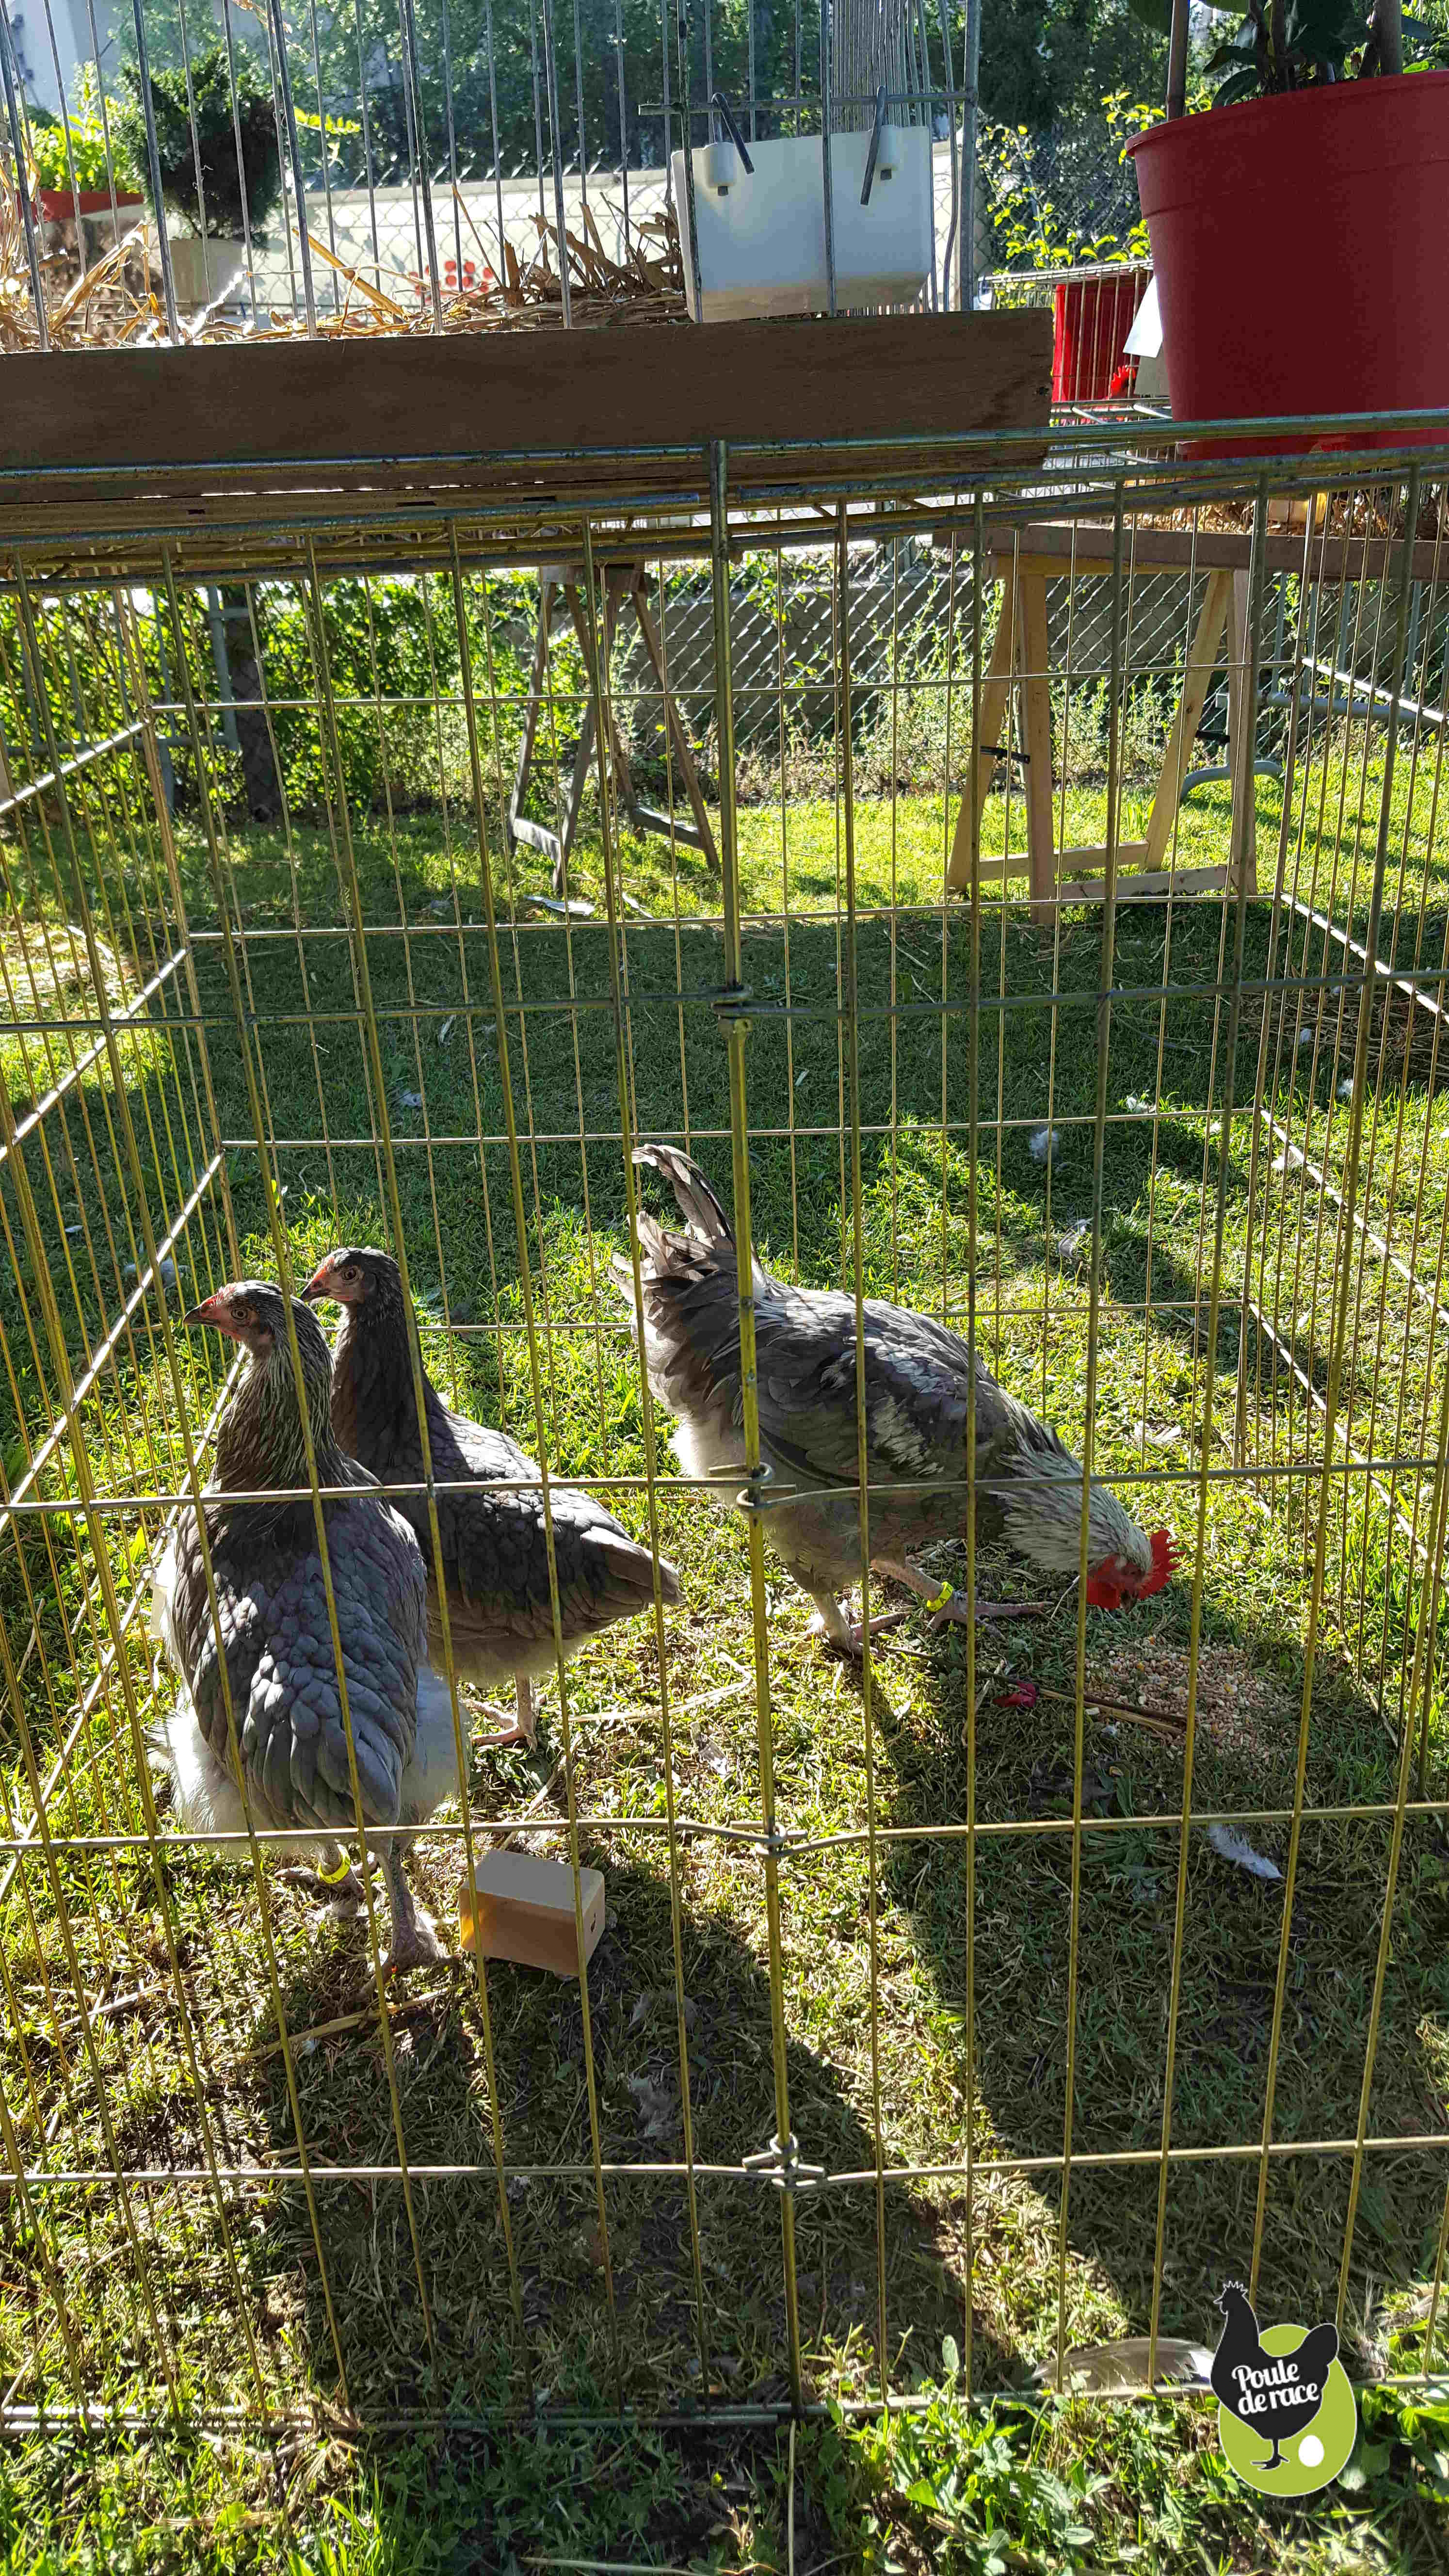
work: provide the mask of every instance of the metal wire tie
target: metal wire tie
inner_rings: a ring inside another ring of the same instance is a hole
[[[793,2196],[825,2181],[825,2167],[801,2162],[797,2140],[792,2132],[782,2144],[778,2136],[773,2136],[767,2149],[745,2156],[741,2163],[747,2171],[771,2182],[776,2188]]]
[[[773,1509],[780,1508],[798,1499],[799,1489],[791,1485],[781,1485],[767,1495],[759,1489],[768,1484],[774,1487],[775,1471],[768,1462],[762,1461],[736,1496],[736,1507],[746,1516],[763,1514]]]
[[[722,986],[708,995],[718,1018],[727,1023],[739,1022],[747,1025],[752,1016],[753,989],[749,984],[736,983]]]

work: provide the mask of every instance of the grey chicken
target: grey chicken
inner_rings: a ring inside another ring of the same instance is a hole
[[[508,1435],[448,1410],[424,1371],[422,1380],[432,1471],[438,1484],[468,1480],[475,1489],[436,1495],[452,1653],[459,1677],[485,1686],[514,1675],[517,1717],[493,1741],[533,1743],[536,1723],[531,1679],[552,1669],[555,1659],[544,1510],[537,1467]],[[409,1345],[409,1318],[398,1265],[386,1251],[346,1247],[329,1253],[302,1291],[306,1299],[330,1298],[344,1308],[332,1379],[332,1423],[340,1444],[383,1482],[421,1482],[423,1462]],[[563,1644],[567,1653],[621,1618],[637,1616],[653,1606],[653,1559],[600,1504],[579,1490],[550,1485]],[[429,1632],[434,1659],[444,1661],[426,1496],[396,1498],[420,1543],[428,1574]],[[660,1560],[661,1598],[670,1606],[681,1598],[674,1567]]]
[[[230,1494],[308,1485],[305,1447],[281,1292],[268,1282],[231,1282],[183,1318],[187,1326],[206,1324],[244,1346],[250,1359],[217,1433],[215,1481],[208,1487],[205,1518],[247,1803],[257,1832],[315,1827],[323,1875],[337,1883],[346,1872],[336,1838],[355,1832],[356,1809],[312,1502],[231,1503]],[[415,1905],[391,1827],[424,1821],[458,1785],[450,1693],[426,1663],[426,1581],[419,1547],[409,1525],[371,1490],[374,1480],[340,1449],[331,1427],[331,1358],[315,1315],[292,1301],[319,1483],[360,1489],[323,1506],[364,1822],[380,1845],[391,1916],[390,1972],[443,1956],[431,1919]],[[221,1670],[196,1515],[184,1511],[154,1579],[151,1626],[174,1666],[180,1692],[161,1744],[187,1830],[239,1832],[246,1819],[233,1767]]]
[[[772,1278],[756,1260],[753,1283],[761,1455],[781,1497],[763,1516],[767,1542],[818,1608],[814,1628],[840,1649],[860,1652],[861,1626],[847,1619],[839,1597],[859,1575],[855,1300],[842,1292],[800,1290]],[[864,1304],[870,1553],[872,1568],[915,1591],[939,1617],[965,1621],[966,1602],[913,1561],[928,1542],[959,1535],[965,1520],[967,1401],[972,1357],[962,1339],[939,1322],[873,1298]],[[646,1367],[655,1399],[676,1416],[675,1446],[686,1474],[708,1480],[745,1471],[736,1247],[725,1213],[698,1166],[673,1148],[645,1143],[634,1157],[668,1179],[688,1226],[683,1236],[639,1215]],[[1065,1580],[1079,1571],[1082,1469],[1054,1432],[999,1386],[976,1359],[976,1525],[983,1536],[1000,1535],[1047,1573]],[[1108,1488],[1094,1480],[1090,1488],[1087,1599],[1104,1608],[1158,1591],[1176,1561],[1166,1532],[1149,1538]],[[616,1255],[615,1278],[632,1309],[633,1269]]]

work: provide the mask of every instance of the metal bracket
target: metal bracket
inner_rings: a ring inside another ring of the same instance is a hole
[[[778,2189],[794,2197],[796,2193],[822,2183],[825,2178],[825,2167],[803,2162],[800,2158],[798,2142],[792,2132],[782,2144],[778,2136],[773,2136],[767,2149],[744,2157],[741,2162],[748,2172],[770,2182]]]
[[[881,83],[876,94],[873,124],[860,201],[862,207],[868,206],[873,185],[885,117],[887,93],[885,85]]]
[[[729,138],[739,154],[745,174],[753,175],[754,165],[740,128],[725,93],[718,88],[712,93],[710,104],[714,112],[718,114]]]
[[[723,986],[708,996],[718,1018],[727,1025],[748,1023],[752,1016],[753,991],[750,985],[741,983]]]
[[[777,1485],[773,1467],[763,1460],[736,1496],[736,1508],[746,1516],[759,1516],[798,1500],[800,1490],[792,1485]],[[739,1300],[741,1306],[754,1306],[753,1298]],[[761,1490],[767,1483],[773,1489],[767,1494]]]

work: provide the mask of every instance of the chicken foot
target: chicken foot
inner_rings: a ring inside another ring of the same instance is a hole
[[[315,1889],[320,1882],[326,1905],[345,1908],[360,1907],[363,1901],[363,1888],[357,1872],[338,1843],[330,1839],[324,1843],[315,1868],[286,1869],[279,1874],[289,1883]]]
[[[919,1595],[933,1615],[930,1624],[933,1632],[950,1623],[966,1625],[968,1615],[967,1596],[907,1561],[877,1560],[873,1569]],[[810,1589],[818,1608],[810,1630],[838,1651],[857,1657],[862,1653],[863,1626],[859,1619],[850,1619],[836,1596],[825,1589]],[[990,1603],[977,1600],[974,1611],[978,1620],[1047,1616],[1051,1605],[1043,1603]],[[871,1634],[900,1625],[908,1613],[896,1610],[870,1620]]]
[[[504,1711],[485,1702],[486,1712],[504,1721],[498,1732],[475,1739],[480,1746],[486,1748],[503,1748],[520,1742],[532,1750],[536,1739],[537,1720],[530,1680],[526,1674],[521,1673],[516,1676],[516,1719],[508,1722]]]
[[[897,1561],[880,1560],[877,1570],[918,1594],[932,1615],[931,1626],[933,1633],[948,1623],[966,1625],[969,1617],[967,1592],[933,1577],[907,1560]],[[1051,1603],[989,1603],[977,1599],[974,1612],[977,1619],[1037,1618],[1049,1615]]]
[[[416,1903],[403,1868],[401,1847],[394,1837],[386,1843],[383,1862],[391,1919],[391,1942],[382,1968],[385,1975],[396,1975],[418,1966],[435,1963],[447,1956],[431,1917]]]

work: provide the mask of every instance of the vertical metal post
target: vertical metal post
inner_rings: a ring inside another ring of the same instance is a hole
[[[377,216],[375,175],[365,63],[365,43],[360,0],[354,0],[354,19],[357,39],[359,107],[363,133],[364,161],[367,189],[375,284],[381,288],[381,266]]]
[[[275,51],[276,73],[284,127],[284,139],[292,175],[294,207],[304,291],[307,337],[316,337],[316,312],[304,180],[286,51],[286,32],[280,0],[268,0],[269,25]],[[133,0],[138,28],[140,23],[140,0]]]
[[[756,102],[756,45],[755,0],[746,0],[747,46],[747,72],[749,131],[751,140],[756,139],[757,129]]]
[[[680,113],[683,143],[683,165],[685,192],[685,212],[696,319],[703,321],[702,286],[696,216],[696,199],[692,137],[689,0],[678,0],[677,28],[680,81]]]
[[[778,2148],[786,2180],[780,2196],[789,2371],[793,2403],[802,2403],[802,2381],[791,2169],[793,2158],[784,2002],[778,1856],[761,1500],[762,1488],[753,1288],[748,1109],[744,1056],[749,1024],[737,1009],[726,1020],[740,1331],[742,1425],[751,1508],[747,1512],[761,1811]],[[723,943],[726,991],[742,990],[741,911],[735,795],[735,752],[730,633],[727,456],[723,441],[710,446],[711,581],[719,757]]]
[[[148,167],[151,181],[153,220],[161,269],[168,336],[174,344],[180,337],[162,191],[159,152],[150,82],[149,65],[141,0],[132,0],[140,94],[147,141]]]
[[[1166,112],[1168,119],[1180,118],[1186,111],[1186,91],[1191,5],[1191,0],[1172,0],[1169,42]]]
[[[506,255],[497,95],[496,62],[491,0],[485,0],[485,34],[487,49],[491,138],[493,155],[496,216],[499,240],[500,285],[506,285]]]
[[[951,213],[942,262],[942,288],[945,307],[950,309],[950,283],[954,255],[959,278],[962,266],[960,237],[961,205],[960,168],[958,150],[957,108],[952,62],[950,22],[946,0],[939,0],[943,58],[943,75],[946,93],[949,130],[951,189]],[[934,158],[932,168],[932,189],[934,198]]]
[[[244,251],[252,322],[257,323],[258,311],[248,197],[246,184],[239,102],[236,79],[235,49],[231,13],[231,0],[222,0],[223,29],[232,99],[234,140],[242,214]],[[94,0],[88,0],[88,6],[93,10]]]
[[[831,123],[831,33],[830,0],[819,0],[820,12],[819,48],[821,103],[821,158],[824,234],[827,280],[827,312],[833,318],[837,311],[834,242],[830,129]]]
[[[553,21],[552,0],[541,0],[544,47],[544,64],[550,126],[557,245],[563,324],[571,328],[572,318],[560,124],[560,111]]]
[[[26,181],[26,154],[21,120],[19,83],[14,67],[13,45],[6,0],[0,0],[0,77],[3,81],[8,125],[38,333],[41,351],[49,350],[49,329],[42,283],[40,260],[28,185]]]
[[[587,157],[583,68],[583,47],[580,14],[580,0],[574,0],[574,10],[577,134],[581,206],[587,207]]]
[[[435,327],[441,327],[441,304],[436,241],[427,158],[415,16],[412,0],[399,0],[399,16],[403,55],[405,102],[415,158],[415,183],[424,236]]]
[[[617,100],[619,128],[620,179],[622,198],[622,212],[625,258],[629,253],[631,237],[628,168],[628,104],[625,73],[625,45],[622,10],[622,0],[615,0],[615,39]]]
[[[448,0],[444,0],[440,15],[443,49],[448,157],[455,244],[455,286],[458,293],[462,294],[464,262],[461,229],[462,218],[459,191]]]
[[[967,0],[962,89],[962,151],[959,211],[960,237],[958,262],[960,310],[974,310],[976,289],[976,198],[977,130],[982,14],[982,0]]]

